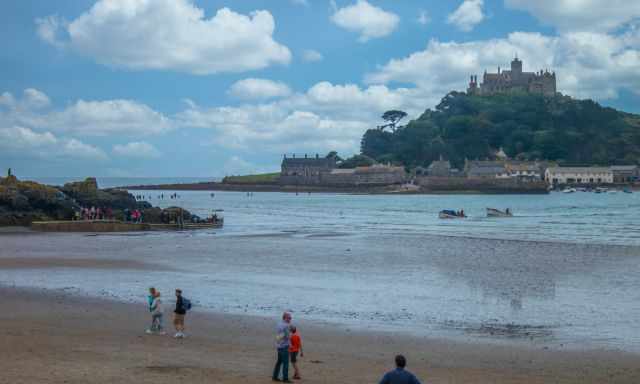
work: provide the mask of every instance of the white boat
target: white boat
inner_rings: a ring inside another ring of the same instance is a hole
[[[438,217],[441,219],[459,219],[466,218],[466,214],[465,216],[464,213],[460,213],[452,210],[442,210],[441,212],[440,210]]]
[[[575,193],[577,189],[568,187],[563,190],[562,189],[562,193]]]
[[[512,212],[508,208],[504,211],[499,210],[494,208],[486,208],[487,217],[511,217],[513,216]]]
[[[618,192],[617,190],[613,189],[609,190],[608,191],[609,194],[614,194]]]

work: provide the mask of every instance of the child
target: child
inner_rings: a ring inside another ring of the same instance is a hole
[[[157,333],[164,334],[162,323],[163,312],[162,311],[162,302],[160,298],[160,292],[153,287],[149,289],[150,294],[148,298],[149,302],[149,309],[151,313],[152,317],[152,322],[151,326],[147,331],[148,334]]]
[[[294,372],[293,379],[297,380],[301,379],[299,372],[299,369],[297,363],[297,358],[300,353],[300,357],[304,357],[302,346],[301,337],[297,332],[297,328],[293,324],[290,328],[291,335],[290,338],[290,348],[289,346],[290,360],[294,368]]]

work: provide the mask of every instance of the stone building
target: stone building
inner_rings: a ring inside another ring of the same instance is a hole
[[[614,183],[628,183],[637,182],[639,175],[639,170],[638,166],[632,165],[615,165],[610,167],[613,174]]]
[[[359,167],[348,169],[334,169],[329,173],[323,175],[322,184],[328,186],[352,187],[369,186],[381,186],[399,184],[406,182],[407,178],[404,167],[391,166],[389,165],[376,164],[368,167]]]
[[[466,160],[465,163],[464,172],[468,178],[507,178],[509,177],[504,161],[470,160],[472,161]]]
[[[426,175],[436,177],[447,177],[451,176],[451,170],[452,170],[450,162],[447,160],[443,160],[441,156],[440,159],[432,162],[428,167],[426,171]]]
[[[545,180],[551,185],[581,185],[608,184],[613,183],[613,173],[610,167],[548,167],[545,173]]]
[[[516,57],[511,63],[510,70],[501,70],[499,66],[497,73],[489,73],[485,70],[481,84],[478,84],[477,75],[471,76],[467,93],[475,95],[489,95],[499,93],[518,92],[524,92],[553,96],[556,92],[556,77],[555,72],[550,72],[547,70],[541,70],[537,72],[523,72],[523,62]]]
[[[288,157],[285,155],[281,164],[280,184],[291,185],[314,185],[322,183],[322,175],[327,174],[337,167],[335,157],[324,158],[316,154],[314,158],[307,155],[303,157]]]

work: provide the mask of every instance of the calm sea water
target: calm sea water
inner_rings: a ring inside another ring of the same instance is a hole
[[[225,209],[225,229],[213,231],[88,236],[81,234],[2,235],[0,257],[36,257],[59,256],[79,258],[133,259],[163,266],[171,270],[133,271],[81,270],[59,267],[54,274],[47,270],[0,270],[0,283],[63,289],[78,293],[143,303],[146,288],[152,284],[167,293],[178,285],[197,303],[196,310],[276,316],[284,309],[293,310],[295,317],[360,329],[388,330],[448,338],[562,348],[606,347],[640,352],[640,224],[636,217],[640,211],[640,194],[553,193],[541,196],[360,196],[353,195],[208,192],[178,192],[179,198],[169,199],[170,191],[133,191],[159,206],[180,205],[203,216],[215,209]],[[465,209],[470,219],[449,221],[436,218],[440,209]],[[516,217],[507,219],[486,219],[485,207],[511,208]]]

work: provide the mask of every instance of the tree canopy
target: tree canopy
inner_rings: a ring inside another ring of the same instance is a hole
[[[560,95],[549,97],[526,93],[499,94],[488,96],[476,96],[458,92],[451,92],[443,98],[434,110],[428,109],[417,119],[390,132],[378,129],[370,129],[364,135],[361,142],[361,153],[378,161],[393,161],[401,163],[408,167],[426,166],[441,156],[449,160],[456,166],[462,166],[464,159],[491,158],[501,147],[509,157],[527,160],[544,159],[567,163],[594,164],[637,164],[640,160],[640,116],[601,106],[592,100],[579,100]]]

